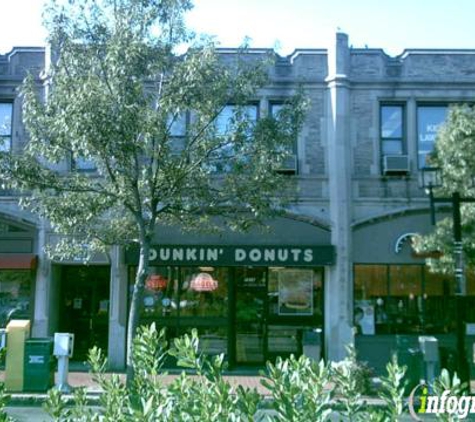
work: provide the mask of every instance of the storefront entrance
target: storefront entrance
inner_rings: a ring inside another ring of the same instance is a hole
[[[59,331],[72,333],[75,335],[73,360],[84,361],[87,357],[88,350],[94,346],[98,346],[107,354],[108,337],[109,303],[110,271],[109,266],[61,266],[60,288]]]
[[[293,354],[297,356],[303,353],[306,333],[323,328],[323,267],[307,268],[261,267],[254,266],[232,267],[162,267],[151,267],[151,274],[146,283],[140,321],[147,326],[153,322],[160,328],[166,328],[167,341],[172,342],[174,337],[188,333],[195,327],[199,332],[201,352],[210,355],[223,354],[231,367],[263,366],[268,360],[273,361],[279,356],[284,358]],[[135,267],[130,270],[130,287],[135,279]],[[173,366],[177,363],[170,360],[166,365]]]
[[[238,268],[235,270],[236,288],[235,331],[235,336],[236,364],[256,364],[261,365],[265,363],[267,354],[267,268]]]

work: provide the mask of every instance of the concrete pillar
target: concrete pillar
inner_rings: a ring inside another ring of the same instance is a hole
[[[38,233],[37,250],[36,252],[38,256],[38,266],[36,275],[34,313],[34,320],[32,326],[32,337],[45,337],[49,335],[49,324],[51,308],[50,306],[51,286],[51,262],[45,252],[45,246],[47,242],[47,223],[42,219],[39,226]]]
[[[350,56],[347,34],[337,33],[335,41],[328,50],[328,65],[329,73],[326,79],[327,87],[326,99],[327,103],[327,139],[330,215],[332,226],[332,243],[336,249],[336,264],[328,268],[327,273],[325,291],[325,335],[326,357],[331,360],[340,360],[346,356],[345,345],[353,342],[352,325],[352,293],[353,289],[352,272],[352,247],[351,242],[352,194],[351,183],[352,163],[350,127],[350,93],[349,78]]]
[[[119,370],[125,368],[126,348],[127,320],[128,309],[127,302],[128,281],[127,278],[128,271],[124,261],[124,254],[122,249],[118,246],[114,246],[111,251],[110,302],[108,357],[109,369]]]

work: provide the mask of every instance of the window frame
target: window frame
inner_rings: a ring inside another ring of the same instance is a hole
[[[386,156],[400,156],[407,155],[408,151],[407,144],[407,121],[406,102],[391,102],[383,101],[379,103],[379,120],[378,135],[381,154],[381,159]],[[394,136],[383,136],[383,107],[396,107],[400,108],[401,112],[401,136],[396,137]],[[394,152],[390,153],[386,153],[384,149],[384,142],[393,142],[395,141],[400,142],[401,145],[399,153]]]
[[[13,139],[13,133],[14,111],[14,100],[0,99],[0,106],[6,104],[6,105],[10,105],[11,110],[10,113],[10,133],[7,135],[5,135],[0,132],[0,153],[8,153],[12,151]],[[3,148],[3,143],[5,139],[10,141],[9,142],[6,148]]]

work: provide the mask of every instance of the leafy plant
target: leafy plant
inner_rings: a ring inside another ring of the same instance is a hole
[[[338,396],[337,402],[344,408],[341,412],[346,419],[350,421],[354,421],[363,420],[365,416],[364,412],[366,404],[362,396],[369,390],[370,379],[366,368],[357,361],[356,352],[354,346],[347,346],[347,357],[342,361],[332,364],[332,374],[335,380],[336,386],[335,391]]]
[[[379,394],[379,397],[382,398],[386,405],[381,416],[383,416],[385,421],[397,421],[399,417],[403,414],[404,409],[404,405],[405,383],[404,378],[407,368],[406,366],[400,366],[397,360],[397,356],[393,354],[392,361],[386,364],[387,376],[381,378],[382,385],[382,389]]]
[[[5,385],[2,383],[0,383],[0,422],[11,422],[14,420],[6,413],[5,408],[10,399],[10,395],[5,392]]]
[[[445,369],[442,369],[441,373],[435,380],[432,387],[434,395],[441,397],[444,392],[448,393],[448,396],[454,396],[461,397],[467,389],[467,383],[462,383],[456,373],[451,378],[449,371]],[[460,419],[457,414],[440,413],[436,415],[438,421],[450,422],[459,421]]]
[[[267,362],[267,373],[261,383],[270,391],[272,399],[272,409],[276,412],[276,416],[270,415],[269,419],[273,420],[297,422],[312,421],[318,422],[327,420],[331,412],[330,402],[334,391],[330,387],[331,373],[330,366],[322,361],[317,363],[304,355],[297,359],[293,355],[288,359],[277,358],[275,365]]]

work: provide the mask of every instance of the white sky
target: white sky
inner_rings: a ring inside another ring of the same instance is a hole
[[[278,52],[284,55],[289,54],[296,48],[326,48],[329,37],[333,38],[337,27],[349,35],[350,43],[355,47],[383,48],[390,55],[400,54],[404,48],[475,48],[475,0],[195,0],[195,7],[188,17],[189,24],[195,31],[216,35],[222,47],[237,47],[247,35],[252,39],[251,47],[279,47]],[[45,35],[41,25],[41,13],[43,0],[0,0],[0,55],[10,51],[13,46],[43,46]]]

